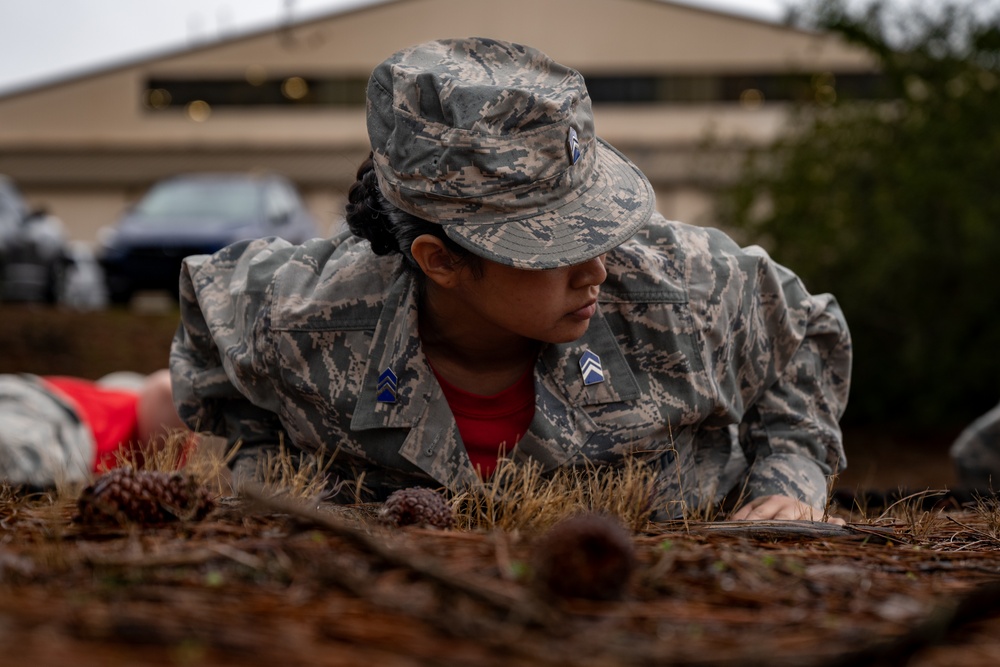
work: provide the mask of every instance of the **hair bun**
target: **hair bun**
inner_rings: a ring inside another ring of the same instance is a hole
[[[395,252],[401,252],[399,243],[392,229],[384,199],[379,188],[373,162],[370,155],[368,159],[359,166],[355,182],[349,190],[345,218],[352,233],[369,241],[374,253],[378,255],[385,255]]]

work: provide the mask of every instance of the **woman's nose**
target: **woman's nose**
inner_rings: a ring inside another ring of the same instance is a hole
[[[605,264],[606,257],[605,253],[584,262],[573,267],[575,270],[572,283],[574,287],[581,287],[596,286],[601,284],[607,279],[607,272]]]

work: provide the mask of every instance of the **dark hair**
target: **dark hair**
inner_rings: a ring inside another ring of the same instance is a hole
[[[430,234],[442,239],[446,247],[459,261],[472,267],[477,274],[480,258],[447,237],[440,225],[424,220],[398,208],[387,200],[379,188],[371,153],[359,167],[355,182],[349,190],[345,218],[352,233],[370,242],[373,252],[377,255],[402,254],[405,260],[404,264],[408,270],[420,272],[411,252],[412,241],[424,234]]]

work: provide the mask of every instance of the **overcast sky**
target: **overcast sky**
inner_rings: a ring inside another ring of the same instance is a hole
[[[304,19],[336,9],[368,4],[379,0],[0,0],[0,93],[136,59],[143,56],[210,41],[277,24],[290,13],[293,19]],[[784,18],[789,7],[802,5],[806,0],[674,0],[680,3],[737,13],[761,19],[779,21]],[[921,0],[889,0],[893,4],[907,4]]]

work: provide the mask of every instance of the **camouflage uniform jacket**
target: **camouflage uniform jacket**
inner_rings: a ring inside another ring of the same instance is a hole
[[[986,493],[994,493],[1000,483],[1000,404],[979,417],[965,428],[951,446],[950,454],[960,486],[967,490],[975,490]]]
[[[536,411],[529,429],[515,448],[515,461],[533,457],[547,469],[591,461],[612,463],[636,452],[662,468],[662,488],[673,503],[666,513],[678,514],[686,503],[714,502],[733,485],[732,461],[745,461],[742,489],[750,497],[780,493],[822,506],[826,497],[826,476],[846,465],[838,422],[847,401],[851,356],[848,329],[833,296],[808,294],[798,279],[757,248],[741,249],[719,231],[669,222],[655,214],[645,229],[606,256],[608,276],[587,333],[574,343],[545,345],[535,366]],[[418,289],[397,256],[375,257],[367,243],[346,233],[294,247],[277,239],[242,242],[211,255],[187,258],[181,276],[181,325],[170,353],[175,397],[182,417],[192,427],[244,442],[240,454],[251,457],[280,440],[306,452],[335,451],[337,474],[346,479],[361,472],[375,500],[400,487],[418,485],[458,488],[478,482],[443,394],[422,352],[417,329]],[[606,380],[585,387],[579,359],[587,349],[599,356]],[[379,377],[388,368],[398,377],[395,403],[378,403]]]

